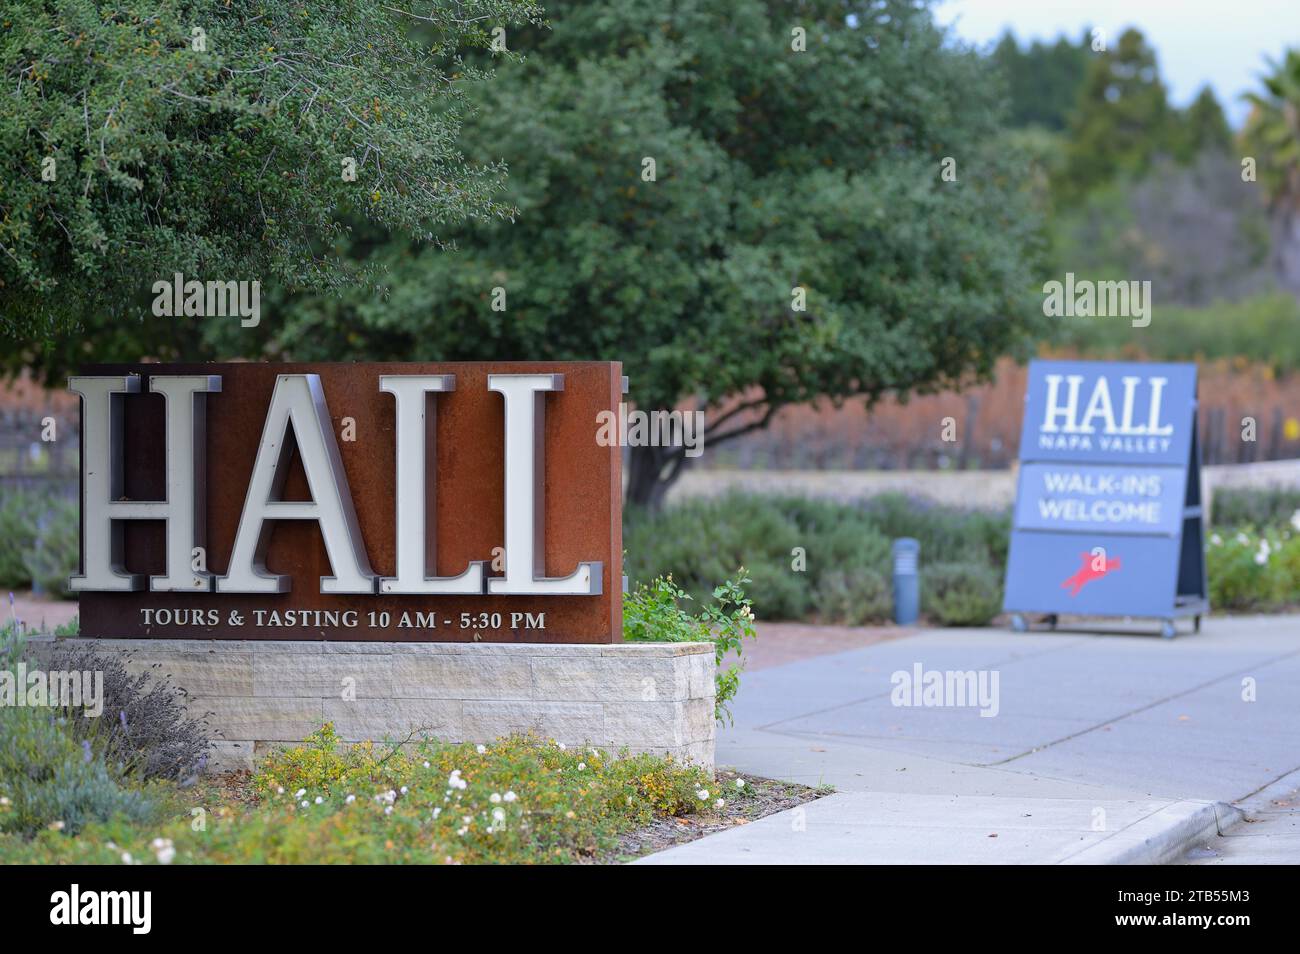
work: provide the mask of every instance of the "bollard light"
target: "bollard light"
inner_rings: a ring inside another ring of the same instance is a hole
[[[893,579],[894,619],[896,623],[905,625],[915,623],[919,616],[919,542],[912,538],[900,538],[894,541],[892,549],[893,559]]]

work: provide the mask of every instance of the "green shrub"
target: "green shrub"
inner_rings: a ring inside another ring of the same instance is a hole
[[[1010,513],[967,510],[926,503],[892,493],[854,504],[804,498],[732,493],[718,498],[687,501],[658,513],[629,511],[624,533],[629,579],[638,583],[669,575],[696,600],[706,600],[715,580],[723,578],[737,565],[747,566],[757,610],[766,620],[828,618],[840,617],[850,602],[870,606],[861,592],[846,603],[850,579],[864,580],[858,587],[874,587],[875,579],[890,580],[890,542],[899,536],[919,539],[922,563],[961,561],[985,564],[999,575],[1005,565],[1009,536]],[[829,610],[821,602],[828,597],[839,601]]]
[[[45,511],[38,521],[35,538],[22,553],[30,580],[51,595],[71,595],[67,588],[69,577],[76,573],[79,561],[79,520],[78,503],[70,500],[56,498],[49,501]]]
[[[823,621],[836,624],[859,625],[888,621],[892,615],[892,594],[889,585],[881,574],[871,569],[862,569],[852,572],[833,570],[822,574],[817,590],[817,604]]]
[[[895,492],[871,498],[861,505],[871,522],[886,539],[913,538],[919,542],[921,563],[981,562],[999,573],[1004,569],[1009,545],[1011,521],[1009,510],[991,511],[961,509],[912,498]]]
[[[1300,302],[1285,292],[1270,292],[1230,302],[1221,300],[1204,306],[1155,305],[1150,325],[1142,330],[1141,351],[1146,359],[1158,361],[1206,360],[1221,359],[1256,361],[1268,365],[1279,375],[1300,371],[1300,338],[1294,331],[1300,321]],[[1132,358],[1133,336],[1123,322],[1084,321],[1063,323],[1063,342],[1077,347],[1084,358]]]
[[[693,598],[673,583],[670,575],[639,586],[623,598],[623,636],[628,642],[678,642],[711,641],[715,644],[716,675],[715,718],[720,722],[730,719],[729,703],[738,692],[741,667],[736,664],[724,666],[727,657],[733,654],[739,659],[744,639],[755,637],[753,609],[742,586],[751,582],[742,566],[735,578],[716,587],[698,614],[692,615],[682,605]]]
[[[74,741],[64,721],[47,708],[7,707],[0,708],[0,797],[8,802],[0,802],[0,831],[29,835],[52,825],[67,834],[75,834],[91,822],[103,822],[120,815],[134,821],[147,820],[155,811],[153,802],[145,793],[122,786],[107,765],[92,751]]]
[[[1216,528],[1236,528],[1242,526],[1249,526],[1262,529],[1272,528],[1300,530],[1300,490],[1280,487],[1260,488],[1224,488],[1213,492],[1211,507],[1211,521]]]
[[[25,554],[36,542],[36,516],[40,510],[37,495],[21,490],[10,490],[6,489],[0,502],[0,589],[26,589],[31,581],[31,575],[24,558]]]
[[[921,574],[922,609],[945,626],[985,626],[1001,611],[1002,587],[1000,577],[986,566],[978,563],[936,563],[923,567]]]
[[[1270,530],[1260,535],[1248,526],[1237,530],[1211,534],[1206,551],[1211,608],[1222,610],[1248,611],[1291,607],[1300,602],[1300,536],[1288,530]]]
[[[87,825],[120,817],[134,821],[148,820],[156,810],[154,800],[145,792],[127,787],[86,741],[78,742],[64,713],[49,707],[0,705],[0,831],[29,836],[52,825],[66,834],[75,834]],[[0,668],[11,670],[24,657],[23,640],[16,627],[9,625],[0,631]],[[76,718],[93,722],[80,714]]]
[[[167,679],[158,679],[150,672],[130,672],[122,655],[101,653],[82,645],[72,647],[56,642],[49,659],[49,668],[65,671],[102,673],[103,709],[100,717],[86,720],[73,711],[64,712],[70,732],[76,742],[88,741],[95,752],[122,775],[142,780],[157,779],[188,781],[202,769],[211,748],[205,719],[190,719],[182,701],[183,691],[173,687]]]
[[[807,540],[801,540],[798,527],[764,498],[736,495],[710,500],[699,500],[655,514],[629,509],[624,535],[629,577],[633,583],[646,583],[671,574],[678,585],[698,602],[706,602],[718,580],[725,579],[740,566],[745,566],[754,582],[753,589],[763,594],[764,613],[770,618],[802,618],[812,609],[808,581],[791,570],[791,551],[798,545],[808,546]]]

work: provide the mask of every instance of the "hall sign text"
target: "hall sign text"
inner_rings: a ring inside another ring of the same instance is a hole
[[[69,583],[83,601],[82,628],[89,635],[180,635],[177,626],[190,628],[195,636],[285,637],[285,627],[321,638],[416,638],[419,631],[440,630],[436,638],[536,638],[543,627],[553,640],[602,641],[615,638],[620,576],[607,576],[621,564],[619,451],[597,443],[592,420],[617,407],[623,387],[616,363],[549,364],[140,366],[132,371],[98,369],[68,380],[82,404],[82,566]],[[541,622],[551,600],[569,604],[559,621],[585,619],[571,636]],[[345,416],[355,437],[339,440]],[[414,622],[406,634],[394,633],[403,619]],[[359,596],[387,602],[367,606]]]

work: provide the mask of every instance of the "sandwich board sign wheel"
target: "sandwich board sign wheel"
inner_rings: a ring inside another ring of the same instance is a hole
[[[1196,365],[1178,364],[1038,360],[1030,363],[1020,447],[1020,466],[1003,605],[1016,631],[1028,630],[1035,615],[1055,628],[1060,616],[1143,618],[1158,620],[1161,636],[1173,637],[1178,619],[1191,616],[1196,630],[1208,608],[1199,445],[1197,438]]]

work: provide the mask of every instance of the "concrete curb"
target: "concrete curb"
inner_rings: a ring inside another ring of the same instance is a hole
[[[1095,845],[1086,848],[1061,863],[1069,865],[1162,865],[1180,858],[1186,851],[1204,838],[1216,836],[1242,820],[1243,814],[1238,808],[1221,801],[1180,800],[1171,804]]]

